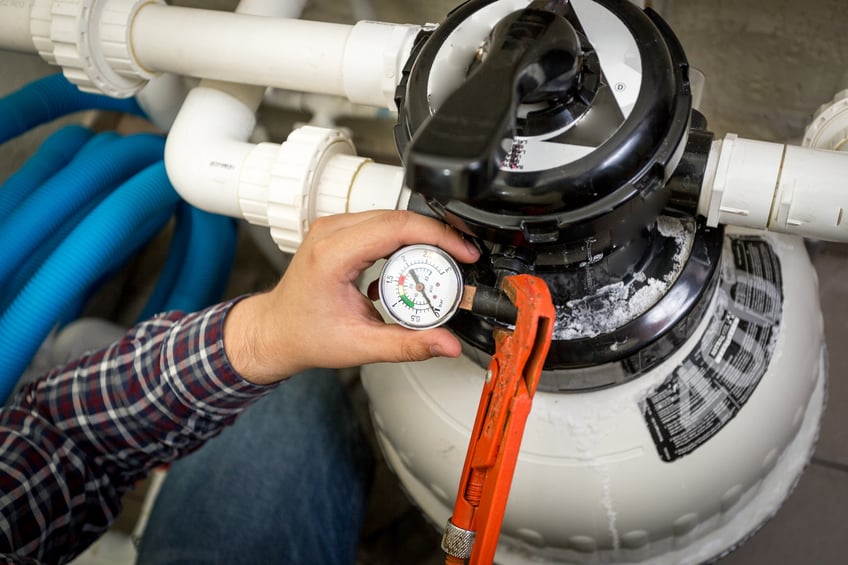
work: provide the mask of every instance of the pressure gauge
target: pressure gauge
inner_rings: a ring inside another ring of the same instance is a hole
[[[384,308],[394,321],[407,328],[419,330],[434,328],[448,321],[458,309],[462,295],[463,283],[458,264],[448,253],[437,247],[423,244],[417,244],[401,248],[387,260],[381,272],[379,283],[379,295]]]

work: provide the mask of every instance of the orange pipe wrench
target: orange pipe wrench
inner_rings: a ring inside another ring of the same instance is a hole
[[[555,311],[548,288],[542,279],[529,275],[517,275],[504,278],[502,289],[517,309],[517,319],[513,331],[497,328],[494,333],[496,348],[488,368],[459,486],[453,514],[446,527],[442,543],[447,565],[464,564],[469,557],[471,565],[490,565],[493,560],[525,425],[552,337],[555,319]]]

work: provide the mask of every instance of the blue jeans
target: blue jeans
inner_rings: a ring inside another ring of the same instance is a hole
[[[353,412],[346,391],[333,371],[313,370],[291,378],[240,416],[235,424],[194,453],[172,464],[148,523],[139,550],[139,565],[188,564],[354,564],[373,468],[373,456]]]

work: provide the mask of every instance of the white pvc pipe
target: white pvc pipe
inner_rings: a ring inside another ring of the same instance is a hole
[[[306,4],[307,0],[240,0],[237,7],[236,12],[242,14],[247,14],[287,18],[299,18]]]
[[[706,217],[708,226],[725,224],[779,232],[832,241],[848,241],[848,153],[821,150],[745,139],[730,134],[722,140],[715,142],[709,159],[698,212]]]
[[[181,77],[167,73],[152,78],[136,96],[136,100],[152,123],[163,131],[168,131],[172,126],[187,95],[188,90]]]
[[[316,92],[343,93],[341,69],[344,47],[353,26],[291,19],[271,18],[217,11],[165,6],[150,4],[139,11],[132,28],[133,48],[139,64],[152,71],[167,71],[189,76],[302,90],[301,85],[310,85]]]
[[[310,84],[317,92],[342,93],[341,74],[344,45],[353,26],[291,19],[270,18],[226,12],[149,4],[142,8],[137,15],[132,28],[132,44],[139,64],[150,71],[166,71],[189,76],[302,90],[301,85]]]
[[[166,170],[170,180],[181,197],[193,205],[204,210],[233,217],[241,217],[238,190],[244,161],[254,148],[253,144],[247,142],[256,125],[255,113],[262,99],[264,87],[204,80],[186,98],[169,132],[165,150]],[[265,16],[278,17],[296,17],[302,11],[304,0],[281,1],[271,0],[242,0],[237,8],[238,18],[261,19]]]
[[[404,168],[396,166],[367,162],[360,169],[353,180],[348,197],[347,212],[356,212],[379,209],[406,209],[409,195],[404,193],[403,181],[404,177]]]
[[[0,45],[3,49],[31,53],[36,52],[30,29],[30,17],[32,5],[32,0],[9,0],[0,3]]]
[[[306,0],[276,3],[256,0],[241,3],[236,13],[164,5],[157,2],[143,2],[122,16],[128,20],[124,26],[120,20],[125,0],[116,0],[116,10],[110,10],[109,0],[98,0],[101,9],[87,12],[87,4],[53,1],[78,22],[86,22],[89,29],[74,29],[78,49],[85,50],[82,68],[73,48],[69,58],[48,40],[56,30],[67,26],[67,17],[57,24],[55,11],[49,3],[40,4],[38,18],[32,20],[33,0],[0,0],[0,48],[33,53],[43,50],[42,56],[52,64],[66,65],[65,72],[82,73],[82,81],[113,95],[131,95],[134,82],[136,90],[155,73],[167,73],[226,82],[342,96],[355,103],[394,108],[394,92],[420,26],[364,21],[351,25],[294,19]],[[128,43],[117,50],[125,60],[110,55],[116,48],[110,35],[102,32],[107,28]],[[38,35],[48,44],[35,46],[33,26],[38,26]],[[89,59],[97,59],[103,68],[92,66]],[[112,89],[114,80],[121,83]]]
[[[140,9],[132,25],[132,44],[137,64],[151,72],[166,72],[225,81],[344,96],[358,103],[382,106],[391,105],[393,89],[399,79],[400,71],[419,27],[375,22],[361,22],[355,26],[322,22],[253,16],[244,14],[149,4]]]
[[[385,109],[351,103],[348,99],[342,97],[319,94],[298,92],[278,89],[267,89],[263,101],[264,105],[293,111],[306,113],[310,115],[309,125],[328,128],[337,127],[337,123],[340,118],[353,117],[368,119],[385,119],[392,115]]]
[[[781,177],[775,197],[769,226],[770,230],[832,241],[848,241],[848,153],[819,150],[787,145],[784,158]]]

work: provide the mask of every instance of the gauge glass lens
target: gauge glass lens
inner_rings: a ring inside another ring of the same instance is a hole
[[[462,292],[462,281],[458,264],[449,254],[437,247],[420,244],[402,248],[387,260],[382,270],[379,283],[380,300],[388,313],[398,324],[411,329],[427,329],[439,326],[449,320],[458,308]]]

